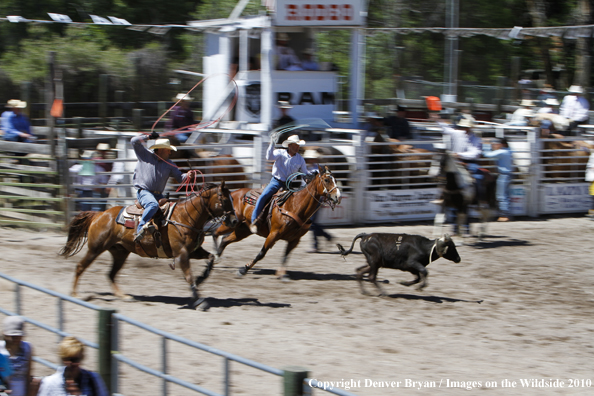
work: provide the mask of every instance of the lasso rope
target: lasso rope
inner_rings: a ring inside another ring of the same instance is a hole
[[[198,170],[191,170],[187,172],[187,175],[183,182],[180,185],[176,191],[177,193],[185,187],[186,197],[194,193],[200,195],[204,190],[206,186],[205,180],[204,176],[202,172]],[[195,192],[195,188],[199,172],[202,177],[202,187],[199,192]],[[193,181],[191,180],[193,176]]]
[[[238,99],[238,86],[236,82],[233,78],[230,78],[230,82],[234,83],[234,89],[235,93],[231,102],[225,111],[216,119],[208,121],[203,121],[199,123],[168,131],[162,134],[162,136],[168,136],[186,132],[193,130],[204,129],[218,122],[226,115],[230,112],[235,105]],[[219,73],[205,77],[196,84],[181,98],[158,118],[153,125],[149,134],[153,132],[158,122],[173,109],[187,96],[196,88],[209,78],[220,76],[230,76],[227,74]]]

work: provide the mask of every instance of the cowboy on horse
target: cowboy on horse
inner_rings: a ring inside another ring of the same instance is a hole
[[[152,224],[151,226],[150,221],[159,209],[159,200],[163,198],[163,190],[165,189],[168,179],[172,176],[180,183],[184,182],[190,172],[182,174],[178,167],[172,163],[169,157],[172,150],[177,151],[176,147],[171,145],[169,139],[159,139],[159,135],[154,131],[149,135],[142,135],[136,136],[131,139],[131,143],[138,159],[134,173],[133,180],[133,184],[137,191],[137,198],[144,211],[138,225],[134,239],[134,243],[140,243],[146,231],[151,232]],[[151,147],[149,151],[142,143],[154,138],[155,142]]]
[[[274,149],[276,140],[272,138],[266,153],[266,160],[275,161],[272,170],[272,177],[270,182],[265,188],[258,199],[252,213],[250,231],[256,235],[258,232],[258,228],[262,220],[262,213],[271,197],[282,188],[286,186],[286,182],[290,175],[300,171],[305,174],[308,173],[306,163],[302,156],[298,153],[300,146],[304,145],[306,141],[300,140],[299,135],[292,135],[281,144],[287,149]]]

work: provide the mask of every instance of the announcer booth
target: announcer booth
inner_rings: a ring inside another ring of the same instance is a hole
[[[328,29],[347,29],[351,32],[350,52],[351,64],[349,72],[349,91],[342,95],[349,98],[350,124],[340,124],[341,127],[357,127],[359,105],[362,97],[362,62],[359,61],[364,53],[364,36],[362,30],[365,24],[365,2],[361,0],[278,0],[265,2],[268,9],[268,15],[238,18],[233,16],[241,14],[241,9],[234,11],[229,19],[213,21],[195,21],[188,24],[207,33],[204,72],[209,77],[204,83],[204,99],[203,103],[204,119],[214,119],[229,101],[235,88],[235,84],[229,84],[229,76],[233,77],[237,85],[239,94],[234,112],[227,116],[229,121],[237,121],[249,124],[246,128],[267,131],[280,115],[277,105],[278,101],[288,101],[292,106],[290,114],[294,119],[320,118],[334,126],[334,113],[337,109],[337,72],[333,70],[331,62],[318,62],[318,71],[292,70],[280,70],[277,43],[278,38],[288,38],[288,48],[302,61],[304,51],[313,51],[313,59],[317,61],[316,32]],[[290,69],[300,69],[296,66]]]

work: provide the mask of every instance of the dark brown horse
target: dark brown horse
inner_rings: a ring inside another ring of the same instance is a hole
[[[286,264],[289,253],[297,246],[302,236],[308,231],[311,224],[309,220],[314,213],[318,210],[323,196],[328,201],[333,209],[341,201],[341,193],[331,172],[326,168],[319,168],[319,173],[301,190],[293,193],[281,207],[273,205],[268,220],[261,222],[257,234],[266,238],[265,243],[255,259],[239,269],[239,274],[244,275],[259,261],[264,258],[268,250],[272,248],[278,240],[284,240],[288,242],[283,258],[281,269],[277,270],[277,277],[284,279],[288,279],[286,272]],[[245,188],[232,192],[234,207],[240,222],[234,229],[226,225],[220,226],[215,233],[214,238],[222,235],[226,235],[221,241],[217,249],[217,255],[221,256],[227,245],[242,240],[251,235],[249,227],[251,223],[251,217],[254,206],[245,202],[245,196],[251,189]]]
[[[208,276],[214,261],[214,256],[201,247],[204,237],[203,227],[207,221],[216,217],[224,216],[224,224],[230,227],[237,226],[237,219],[234,212],[230,192],[223,181],[219,186],[215,185],[206,186],[200,193],[191,195],[177,203],[168,221],[158,227],[161,237],[161,246],[159,250],[153,236],[145,236],[139,244],[135,244],[133,240],[135,230],[116,223],[116,218],[122,207],[118,205],[103,212],[84,211],[78,214],[70,223],[67,242],[59,254],[66,257],[72,256],[79,252],[88,240],[88,251],[77,265],[71,295],[77,297],[76,289],[79,279],[84,272],[101,253],[107,250],[114,256],[109,278],[115,295],[120,298],[131,298],[121,291],[115,280],[117,274],[121,269],[130,253],[135,253],[143,257],[151,257],[174,258],[174,264],[179,264],[192,290],[191,305],[198,301],[197,286]],[[209,259],[205,273],[193,282],[189,259]]]

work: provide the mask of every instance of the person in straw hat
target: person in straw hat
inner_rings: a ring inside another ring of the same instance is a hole
[[[26,396],[30,393],[29,388],[32,377],[32,363],[33,349],[30,343],[23,340],[25,333],[24,328],[25,320],[20,316],[7,316],[3,322],[3,336],[4,340],[0,342],[0,355],[6,357],[8,361],[11,373],[8,377],[3,379],[3,381],[9,380],[6,384],[11,391],[10,396]]]
[[[134,242],[139,243],[147,230],[154,231],[150,223],[151,220],[159,208],[158,202],[163,196],[163,192],[170,177],[173,177],[180,183],[184,181],[189,173],[182,174],[178,167],[169,159],[171,151],[177,151],[176,147],[171,145],[169,139],[160,138],[156,131],[149,135],[142,134],[132,138],[131,143],[138,160],[133,177],[133,183],[134,187],[137,191],[137,198],[144,210],[136,231]],[[155,139],[154,143],[149,149],[142,144],[150,139]]]
[[[568,94],[563,99],[560,109],[560,115],[566,118],[569,122],[568,132],[574,129],[579,125],[587,123],[589,120],[589,103],[587,99],[583,97],[583,88],[578,85],[572,85],[568,90]]]
[[[22,109],[27,107],[27,103],[16,99],[10,99],[5,106],[8,110],[2,113],[1,124],[1,128],[4,134],[4,140],[18,142],[32,142],[35,140],[35,136],[31,132],[30,123],[26,115],[22,113]]]
[[[299,59],[292,48],[288,46],[289,38],[287,33],[282,32],[277,35],[277,42],[276,51],[277,61],[276,70],[286,70]]]
[[[306,141],[300,140],[299,135],[293,135],[284,141],[282,145],[285,149],[275,149],[276,140],[272,139],[266,153],[266,159],[274,162],[272,170],[272,177],[269,184],[265,188],[258,199],[252,213],[250,231],[257,234],[258,228],[262,221],[261,215],[266,205],[272,196],[282,188],[286,187],[287,178],[292,174],[297,172],[308,173],[305,161],[299,153],[300,146],[304,145]]]
[[[167,123],[166,129],[173,130],[183,130],[183,128],[193,125],[197,123],[194,117],[194,115],[191,109],[191,103],[193,98],[184,93],[180,93],[174,98],[174,102],[179,102],[177,106],[172,110],[170,118]],[[178,140],[183,143],[188,139],[190,132],[183,132],[176,135]]]
[[[514,126],[527,126],[531,118],[535,115],[534,110],[534,104],[532,100],[522,99],[520,103],[520,107],[513,112],[510,122],[507,123],[507,125]]]

